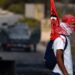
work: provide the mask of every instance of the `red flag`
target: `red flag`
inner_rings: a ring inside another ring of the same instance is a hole
[[[50,9],[51,17],[53,17],[51,20],[51,39],[53,40],[57,37],[60,35],[56,32],[56,30],[60,25],[59,26],[60,22],[59,24],[59,19],[56,9],[54,2],[54,0],[50,0]],[[55,18],[57,19],[54,19]]]
[[[51,16],[56,16],[56,17],[58,21],[58,26],[59,24],[59,19],[56,9],[54,2],[54,0],[50,0],[50,10]]]

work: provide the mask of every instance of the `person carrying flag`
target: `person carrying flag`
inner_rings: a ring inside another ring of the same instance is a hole
[[[53,46],[52,47],[54,51],[55,57],[56,55],[57,63],[52,71],[52,74],[50,75],[73,75],[73,68],[72,57],[71,50],[70,39],[69,38],[71,37],[68,37],[72,34],[71,33],[75,31],[75,17],[72,15],[68,14],[63,16],[62,18],[62,22],[60,22],[56,9],[54,4],[54,0],[50,0],[50,10],[51,16],[50,21],[51,19],[51,36],[50,40],[54,40]],[[66,40],[67,37],[67,46],[65,50],[66,51],[63,51],[64,49],[65,44]]]

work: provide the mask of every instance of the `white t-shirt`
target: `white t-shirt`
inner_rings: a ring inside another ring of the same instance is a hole
[[[73,65],[72,61],[71,50],[70,41],[68,37],[67,38],[68,43],[66,48],[64,52],[64,64],[69,74],[69,75],[73,75]],[[63,50],[65,45],[66,39],[64,36],[60,35],[61,36],[56,39],[55,40],[53,44],[53,47],[55,55],[56,55],[56,51],[59,49],[62,49]],[[53,70],[53,72],[58,73],[60,73],[60,75],[63,75],[62,72],[59,67],[57,63],[55,67]]]

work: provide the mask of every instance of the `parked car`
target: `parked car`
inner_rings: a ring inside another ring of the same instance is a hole
[[[7,42],[3,42],[3,46],[2,44],[4,50],[7,50],[8,51],[15,48],[22,48],[30,50],[29,49],[31,45],[30,40],[30,35],[28,26],[23,24],[18,24],[16,25],[10,26],[8,29],[7,33],[8,37],[8,41]]]
[[[34,30],[31,32],[28,26],[28,25],[20,23],[9,27],[7,33],[8,37],[7,41],[8,39],[8,41],[2,43],[3,50],[10,51],[13,49],[23,49],[27,51],[32,50],[36,52],[36,46],[38,43],[39,42],[35,40],[40,38],[37,37],[38,35],[37,31],[38,32],[36,29],[32,29]]]

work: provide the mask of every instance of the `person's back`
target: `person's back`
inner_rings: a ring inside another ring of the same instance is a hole
[[[69,75],[73,75],[72,61],[71,53],[70,42],[69,38],[66,36],[66,38],[64,36],[60,35],[59,37],[54,40],[53,49],[56,57],[60,54],[56,52],[59,52],[56,50],[62,50],[63,54],[63,58],[64,64],[67,70]],[[60,69],[58,64],[57,63],[53,70],[54,73],[60,73],[58,74],[63,75],[62,71]],[[64,52],[65,41],[66,43],[66,39],[67,37],[67,43],[68,41],[66,49],[65,50]],[[57,60],[58,60],[58,59],[57,58]]]

